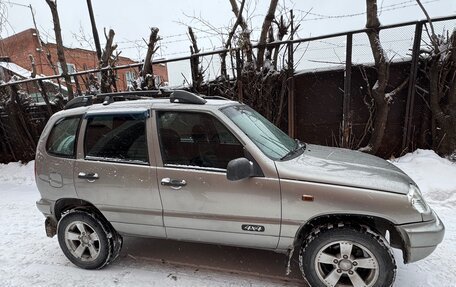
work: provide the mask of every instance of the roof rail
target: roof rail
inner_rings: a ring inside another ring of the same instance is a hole
[[[151,98],[160,97],[166,97],[170,95],[173,91],[172,90],[160,88],[160,89],[153,90],[149,90],[129,91],[119,92],[103,93],[97,94],[97,97],[102,97],[103,99],[107,96],[122,97],[130,97],[133,99],[139,97],[153,97]]]
[[[203,96],[204,99],[208,99],[219,100],[231,100],[227,98],[222,96]]]
[[[182,90],[176,90],[170,94],[170,102],[173,103],[177,102],[178,103],[199,104],[201,105],[206,103],[207,101],[203,98],[197,94]]]
[[[80,96],[74,98],[67,103],[64,108],[66,110],[75,108],[80,107],[89,106],[93,104],[93,97],[91,96]]]

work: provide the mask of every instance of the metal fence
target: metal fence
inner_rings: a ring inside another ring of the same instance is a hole
[[[367,108],[362,103],[362,90],[364,83],[359,74],[359,66],[371,67],[374,63],[366,33],[368,28],[321,36],[276,42],[264,45],[280,47],[280,58],[285,59],[282,63],[293,66],[296,73],[289,83],[291,87],[288,97],[287,122],[289,135],[305,140],[311,139],[316,142],[330,145],[351,146],[348,131],[362,129],[367,121]],[[426,21],[422,20],[379,27],[382,44],[392,62],[406,63],[396,70],[395,78],[409,77],[409,84],[397,102],[400,107],[395,115],[395,125],[400,125],[400,136],[395,129],[394,134],[387,134],[386,137],[400,138],[400,146],[395,145],[394,152],[389,153],[389,155],[415,147],[414,137],[417,130],[413,120],[417,115],[416,91],[417,87],[419,56],[419,50],[430,42],[426,31]],[[179,70],[182,78],[176,82],[191,84],[192,59],[198,58],[205,67],[205,81],[209,82],[220,75],[220,54],[227,53],[227,74],[232,78],[236,78],[240,72],[243,59],[242,49],[237,48],[223,49],[170,59],[153,60],[153,64],[166,64],[169,72],[175,69]],[[74,83],[81,87],[76,94],[82,94],[86,88],[84,83],[88,74],[99,75],[102,70],[128,70],[136,74],[142,66],[142,62],[135,64],[82,71],[70,74]],[[61,74],[47,77],[40,77],[1,84],[0,88],[13,85],[25,90],[36,81],[57,81],[61,79]],[[436,31],[451,30],[456,27],[456,15],[432,19]],[[36,116],[31,108],[31,118],[46,122],[46,115]],[[376,79],[375,71],[371,70],[368,74],[370,80]],[[326,130],[307,129],[308,126],[320,126]],[[309,77],[319,78],[319,82],[309,81]],[[398,79],[391,77],[391,84],[396,84]],[[0,123],[6,117],[0,113]],[[421,101],[419,112],[423,111]],[[385,151],[382,156],[389,156]],[[320,109],[322,113],[314,113]],[[307,132],[312,132],[310,138]]]

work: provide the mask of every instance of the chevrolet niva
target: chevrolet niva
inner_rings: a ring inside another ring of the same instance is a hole
[[[206,97],[183,91],[174,91],[166,98],[153,98],[124,101],[131,98],[144,98],[140,92],[124,93],[123,101],[113,101],[123,95],[107,95],[104,104],[92,104],[91,97],[79,97],[69,102],[66,109],[53,115],[42,132],[36,155],[36,183],[41,195],[36,207],[45,215],[46,234],[51,237],[57,234],[60,247],[70,261],[81,268],[98,269],[112,262],[122,249],[122,235],[161,238],[272,250],[292,256],[294,250],[298,251],[300,271],[311,286],[391,286],[395,280],[396,266],[391,247],[401,249],[405,263],[415,262],[431,254],[444,237],[444,225],[423,198],[418,187],[409,176],[383,159],[356,151],[302,143],[291,138],[250,107],[221,97]]]

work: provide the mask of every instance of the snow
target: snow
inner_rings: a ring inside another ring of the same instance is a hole
[[[396,259],[398,263],[398,270],[396,282],[396,286],[455,286],[456,272],[456,263],[454,259],[456,256],[456,235],[456,163],[440,157],[432,151],[419,149],[413,152],[391,162],[408,174],[417,184],[420,188],[424,197],[428,203],[436,212],[444,223],[446,228],[444,240],[431,255],[423,260],[413,264],[404,265],[401,260]],[[397,251],[396,255],[401,254]]]
[[[79,269],[69,262],[60,250],[56,236],[51,239],[46,237],[44,229],[44,218],[34,204],[40,197],[35,185],[33,172],[34,161],[25,165],[14,163],[0,166],[0,225],[3,231],[0,241],[0,286],[127,286],[306,286],[299,273],[295,258],[293,259],[290,276],[285,276],[287,259],[284,255],[267,251],[153,239],[135,238],[125,238],[123,250],[117,261],[101,270],[93,271]],[[456,267],[454,260],[456,251],[456,212],[456,164],[437,156],[434,152],[426,150],[417,150],[391,162],[409,174],[419,186],[428,202],[439,215],[446,226],[446,234],[444,240],[430,257],[416,263],[404,265],[399,251],[395,251],[398,270],[395,286],[407,287],[442,286],[454,286]]]
[[[2,67],[18,75],[23,78],[30,78],[31,76],[31,71],[28,70],[14,63],[10,62],[0,62],[0,67]]]

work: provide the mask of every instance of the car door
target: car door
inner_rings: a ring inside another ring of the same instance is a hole
[[[95,205],[119,232],[134,235],[165,237],[162,215],[162,206],[156,179],[156,169],[153,165],[156,160],[148,154],[153,154],[149,149],[148,145],[151,141],[150,128],[149,110],[145,109],[132,111],[100,112],[94,111],[86,114],[81,130],[78,157],[75,164],[74,173],[74,180],[77,193],[80,198],[88,201]]]
[[[157,166],[157,174],[164,212],[164,223],[168,238],[241,246],[273,249],[277,247],[280,229],[280,189],[278,179],[259,176],[237,181],[229,181],[226,177],[226,168],[229,161],[236,158],[249,156],[244,146],[228,128],[212,114],[203,112],[173,111],[157,110],[155,116],[158,134],[157,143],[157,153],[162,160],[162,166]]]

